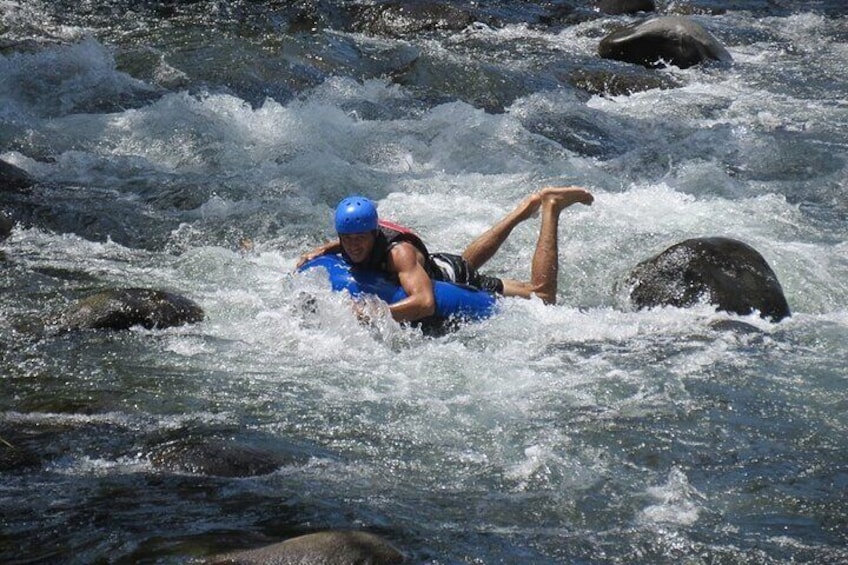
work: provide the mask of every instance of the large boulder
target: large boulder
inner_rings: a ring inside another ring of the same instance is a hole
[[[403,563],[405,558],[402,553],[386,541],[376,535],[364,532],[346,531],[325,531],[301,536],[276,544],[256,549],[236,552],[215,556],[207,563],[218,564],[236,564],[291,565],[384,565]]]
[[[680,16],[664,16],[653,18],[630,25],[603,38],[599,44],[598,53],[603,58],[638,64],[650,68],[662,67],[671,64],[683,69],[700,63],[711,60],[730,62],[732,58],[728,51],[703,26],[688,18]]]
[[[0,160],[0,192],[7,190],[14,191],[18,191],[26,189],[33,185],[35,181],[27,172],[5,161]]]
[[[652,258],[638,264],[630,273],[626,282],[630,288],[630,299],[637,308],[662,306],[689,307],[703,300],[715,305],[717,309],[743,315],[758,311],[761,317],[779,321],[791,314],[781,286],[775,274],[762,256],[754,249],[741,241],[722,237],[689,239],[674,245]]]
[[[128,329],[134,326],[142,326],[148,329],[159,329],[202,321],[205,314],[199,305],[187,298],[168,292],[142,288],[130,288],[103,291],[82,299],[71,305],[59,318],[58,325],[63,329],[113,329],[117,330]]]

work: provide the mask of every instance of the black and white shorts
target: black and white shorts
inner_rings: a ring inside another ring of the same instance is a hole
[[[475,269],[469,265],[465,259],[459,255],[444,253],[435,253],[430,255],[431,258],[443,275],[442,280],[470,286],[482,290],[498,294],[503,294],[504,286],[502,280],[498,278],[481,274]]]

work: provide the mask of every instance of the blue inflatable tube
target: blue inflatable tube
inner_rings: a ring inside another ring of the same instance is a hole
[[[407,294],[402,287],[376,272],[356,270],[339,255],[331,254],[317,257],[300,267],[300,271],[321,267],[326,270],[333,291],[348,291],[351,296],[374,295],[390,304],[406,298]],[[456,318],[475,320],[487,318],[495,312],[497,304],[496,296],[488,292],[463,285],[448,282],[434,281],[434,293],[436,304],[436,317],[445,319]]]

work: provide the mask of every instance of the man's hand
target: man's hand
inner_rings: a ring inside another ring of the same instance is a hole
[[[323,255],[331,253],[339,253],[341,250],[341,245],[338,239],[330,241],[310,251],[303,254],[299,257],[295,267],[297,270],[309,261]]]
[[[383,318],[391,317],[389,307],[387,303],[374,296],[366,296],[354,301],[352,308],[359,322],[368,325],[372,324]]]
[[[324,254],[324,253],[318,250],[312,250],[301,255],[298,259],[296,265],[296,269],[298,269],[308,262]]]

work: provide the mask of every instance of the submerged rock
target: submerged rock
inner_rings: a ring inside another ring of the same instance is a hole
[[[626,282],[631,286],[630,299],[639,308],[662,306],[689,307],[703,300],[715,305],[717,309],[743,315],[758,311],[762,317],[778,321],[791,314],[781,286],[775,274],[762,256],[754,249],[741,241],[722,237],[689,239],[670,247],[656,256],[639,264],[631,271]]]
[[[733,332],[739,334],[755,334],[762,333],[760,329],[753,325],[743,321],[723,319],[725,320],[716,320],[709,323],[708,326],[713,330],[725,332]]]
[[[248,477],[268,474],[291,462],[288,458],[270,451],[213,438],[176,440],[155,448],[150,457],[151,461],[156,467],[176,472],[225,477]]]
[[[0,414],[0,473],[15,472],[26,473],[68,453],[69,445],[78,445],[82,436],[102,437],[110,432],[107,425],[100,425],[87,422],[82,418],[73,421],[50,418],[22,418],[8,413],[5,417]],[[16,404],[16,409],[20,409],[22,414],[44,414],[50,412],[50,407],[27,398]],[[58,395],[45,393],[44,396],[54,397]],[[57,404],[63,404],[60,400]]]
[[[405,559],[404,555],[389,543],[376,535],[364,532],[346,531],[326,531],[301,536],[276,544],[256,549],[223,554],[212,558],[206,563],[219,564],[264,564],[297,565],[317,564],[326,565],[352,565],[356,564],[385,565],[403,563]]]
[[[471,14],[454,5],[441,2],[400,0],[360,6],[351,27],[356,31],[398,37],[412,35],[420,33],[447,30],[460,31],[475,21]]]
[[[2,212],[0,212],[0,242],[6,239],[10,234],[12,230],[14,225],[12,221]]]
[[[728,51],[701,25],[685,17],[679,16],[663,16],[630,25],[603,38],[599,44],[598,53],[602,58],[618,60],[654,68],[670,65],[685,68],[710,60],[729,62],[733,60]]]
[[[656,10],[656,8],[654,0],[598,0],[597,7],[601,12],[612,15],[625,14],[633,14],[639,12],[651,12]]]
[[[205,317],[201,307],[189,299],[176,294],[158,290],[139,288],[128,289],[107,290],[79,300],[61,315],[58,324],[63,329],[69,330],[80,329],[128,329],[134,326],[142,326],[148,329],[159,329],[201,321]]]
[[[0,472],[13,472],[39,466],[42,462],[41,457],[29,447],[20,443],[14,429],[10,430],[7,426],[0,424]]]
[[[582,89],[592,94],[606,96],[615,96],[628,95],[655,89],[666,89],[677,88],[682,85],[670,77],[663,74],[658,74],[642,69],[638,72],[580,69],[571,74],[570,81],[574,86]]]

